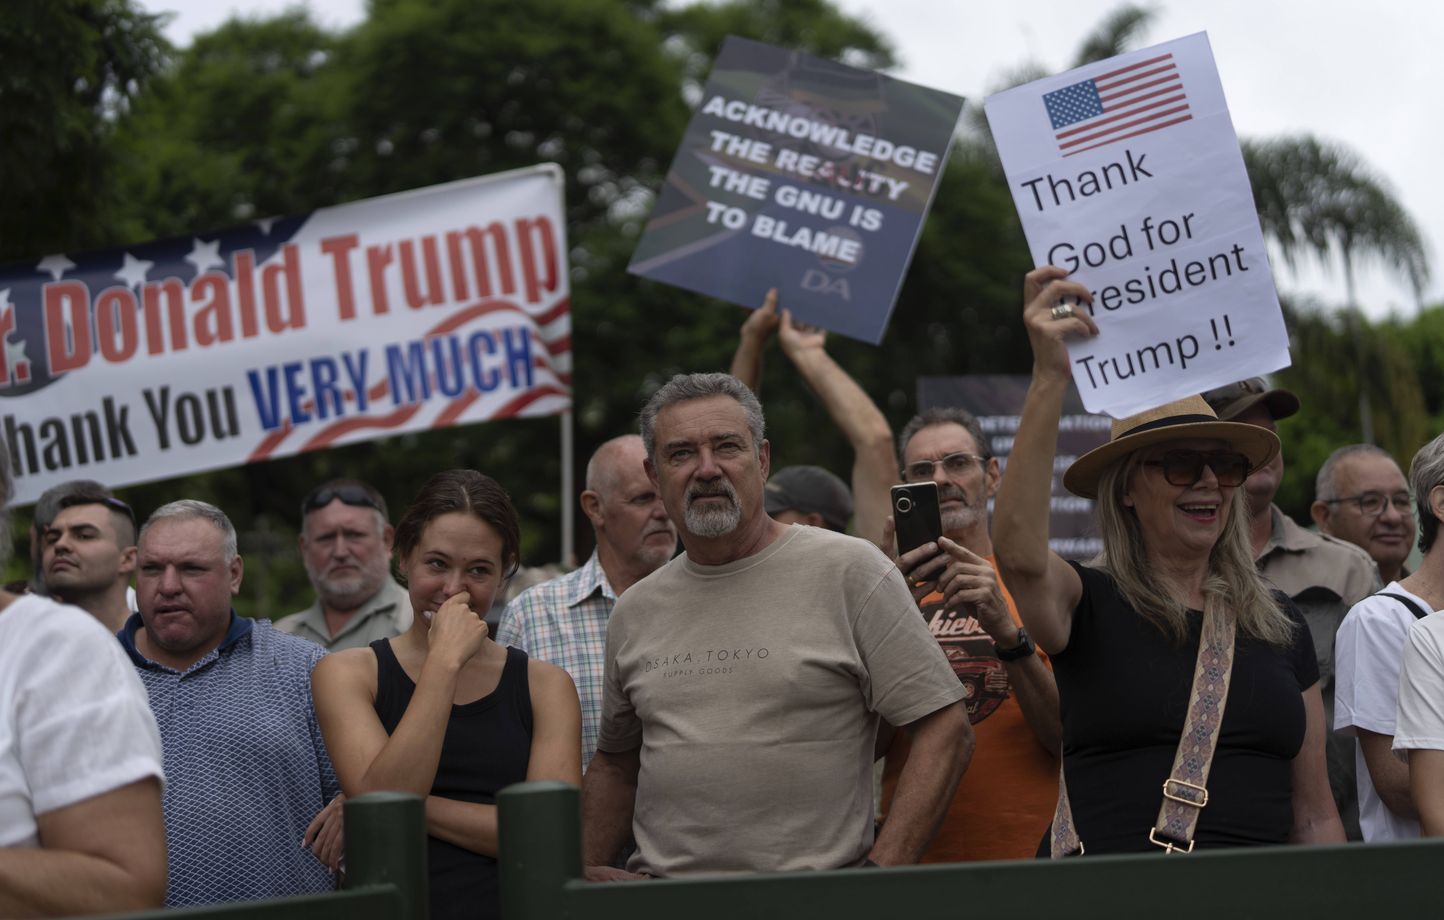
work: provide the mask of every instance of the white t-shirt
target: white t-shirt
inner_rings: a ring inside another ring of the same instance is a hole
[[[1335,641],[1336,675],[1334,729],[1346,734],[1356,734],[1356,728],[1389,736],[1395,735],[1395,717],[1398,706],[1399,670],[1406,638],[1417,617],[1398,600],[1376,595],[1365,598],[1353,607],[1341,623]],[[1361,748],[1355,751],[1361,832],[1367,842],[1418,839],[1420,832],[1417,820],[1401,817],[1390,811],[1374,789]],[[1383,591],[1408,597],[1426,611],[1432,609],[1426,601],[1392,581]]]
[[[149,777],[162,778],[161,740],[144,689],[118,641],[90,614],[43,597],[25,594],[0,612],[0,846],[36,846],[36,817]]]
[[[1400,676],[1399,701],[1393,747],[1396,752],[1417,749],[1444,750],[1444,616],[1431,615],[1415,623],[1410,629],[1403,656]]]

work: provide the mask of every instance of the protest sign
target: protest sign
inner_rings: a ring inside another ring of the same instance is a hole
[[[1121,417],[1229,382],[1286,367],[1290,363],[1287,338],[1247,176],[1206,35],[1200,33],[989,96],[984,106],[1035,263],[1060,265],[1093,293],[1090,311],[1101,332],[1096,338],[1069,342],[1074,378],[1087,409]]]
[[[1062,484],[1062,475],[1079,455],[1108,442],[1111,421],[1106,417],[1085,412],[1076,389],[1070,388],[1060,420],[1050,499],[1049,547],[1064,559],[1089,560],[1103,549],[1097,527],[1093,501],[1070,494]],[[1005,470],[1031,378],[1026,375],[971,375],[954,377],[924,377],[917,380],[919,411],[942,407],[961,407],[974,415],[989,442],[987,446]]]
[[[18,502],[32,501],[47,487],[73,478],[91,478],[116,487],[413,431],[500,418],[554,414],[570,407],[570,316],[560,170],[549,165],[325,208],[300,216],[261,220],[232,229],[83,254],[57,255],[0,269],[0,428],[10,455]]]
[[[876,344],[880,342],[943,167],[962,105],[962,98],[798,52],[729,36],[719,54],[628,271],[755,309],[769,288],[778,287],[780,304],[802,321]]]

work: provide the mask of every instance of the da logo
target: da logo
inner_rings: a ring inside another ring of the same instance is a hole
[[[801,281],[801,287],[808,291],[833,296],[838,296],[847,301],[851,300],[850,286],[846,278],[834,278],[826,273],[815,269],[809,269],[804,272]]]

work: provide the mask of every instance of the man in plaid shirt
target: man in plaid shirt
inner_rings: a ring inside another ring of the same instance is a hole
[[[676,549],[677,532],[644,469],[645,452],[640,436],[627,434],[600,445],[589,461],[581,505],[597,536],[597,549],[579,570],[525,590],[508,604],[502,616],[496,638],[500,644],[514,646],[566,670],[576,683],[582,706],[582,760],[585,768],[596,748],[603,687],[604,654],[608,622],[617,596],[670,560]]]

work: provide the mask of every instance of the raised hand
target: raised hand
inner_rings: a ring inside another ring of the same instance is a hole
[[[1034,376],[1049,374],[1071,377],[1071,366],[1064,341],[1068,337],[1089,337],[1097,335],[1099,331],[1089,312],[1092,296],[1088,289],[1080,283],[1066,280],[1068,272],[1056,266],[1042,266],[1025,275],[1023,317],[1034,355]]]
[[[823,350],[825,346],[826,332],[822,328],[794,321],[789,310],[784,309],[782,313],[781,324],[778,334],[779,343],[784,353],[794,360],[801,354],[810,350]]]
[[[760,345],[777,332],[780,322],[777,312],[777,291],[774,287],[768,291],[761,306],[748,315],[741,328],[741,335],[744,342]]]

